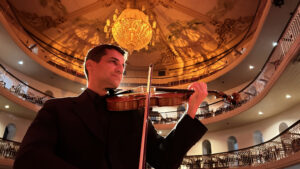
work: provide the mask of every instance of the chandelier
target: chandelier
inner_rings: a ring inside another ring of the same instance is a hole
[[[149,21],[149,17],[143,12],[137,9],[126,8],[128,9],[123,10],[119,17],[117,8],[113,17],[113,23],[111,24],[109,19],[106,20],[106,24],[104,28],[104,32],[106,33],[106,38],[111,38],[111,34],[113,39],[111,42],[115,41],[121,47],[126,49],[130,52],[133,52],[134,50],[138,51],[144,47],[148,51],[148,46],[152,39],[151,45],[154,46],[155,42],[154,40],[159,38],[158,37],[153,39],[153,34],[157,33],[159,29],[156,29],[156,21],[152,21],[152,26]],[[153,16],[151,16],[150,20],[153,20]]]

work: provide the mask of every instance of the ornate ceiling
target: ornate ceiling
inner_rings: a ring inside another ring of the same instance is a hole
[[[109,30],[107,22],[113,25],[114,15],[119,16],[122,11],[127,8],[138,9],[146,14],[153,29],[153,33],[151,41],[148,46],[138,51],[132,51],[127,61],[127,69],[123,83],[132,86],[136,84],[145,82],[149,64],[154,64],[154,83],[164,86],[174,86],[197,80],[203,79],[223,70],[243,56],[246,44],[253,40],[252,34],[257,30],[258,24],[262,16],[261,11],[265,6],[265,1],[261,0],[169,0],[113,0],[87,0],[83,1],[77,0],[11,0],[7,2],[19,23],[40,48],[52,54],[47,58],[41,58],[49,63],[62,66],[77,72],[83,76],[82,65],[85,55],[89,49],[98,44],[107,43],[117,44]],[[152,23],[156,24],[155,28]]]

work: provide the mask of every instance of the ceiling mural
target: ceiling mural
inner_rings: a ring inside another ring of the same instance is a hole
[[[77,0],[11,0],[7,2],[21,25],[36,43],[50,53],[54,54],[57,58],[50,58],[52,63],[71,68],[81,73],[83,72],[82,65],[85,55],[89,49],[96,45],[106,43],[116,44],[127,43],[122,46],[131,52],[127,62],[127,72],[125,77],[139,77],[147,74],[147,70],[150,63],[154,64],[155,78],[164,78],[175,77],[182,80],[188,76],[194,78],[206,76],[223,69],[240,55],[236,54],[241,48],[240,44],[245,41],[251,27],[261,4],[261,0],[148,0],[87,0],[83,1]],[[132,10],[125,15],[125,9],[137,9],[138,12]],[[129,23],[128,16],[131,20],[135,18],[134,23]],[[135,28],[134,33],[129,31]]]

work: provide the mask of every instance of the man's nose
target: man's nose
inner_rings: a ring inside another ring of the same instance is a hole
[[[124,69],[122,65],[118,65],[120,66],[117,66],[116,71],[117,73],[122,74]]]

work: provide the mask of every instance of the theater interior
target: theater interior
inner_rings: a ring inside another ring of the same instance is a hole
[[[149,79],[149,66],[153,65],[151,85],[154,93],[157,88],[178,89],[187,89],[193,82],[206,82],[210,92],[198,109],[195,117],[203,123],[209,130],[188,152],[180,165],[180,169],[211,168],[279,168],[293,169],[300,168],[300,15],[299,0],[93,0],[0,0],[0,149],[0,169],[12,169],[15,157],[26,131],[45,102],[50,99],[66,97],[74,97],[86,90],[86,78],[84,72],[84,60],[87,53],[92,47],[102,44],[110,44],[117,45],[128,51],[126,66],[118,91],[134,89],[144,95]],[[166,137],[185,113],[188,106],[186,102],[174,103],[181,99],[181,95],[177,98],[167,97],[170,104],[151,107],[149,118],[159,134]]]

